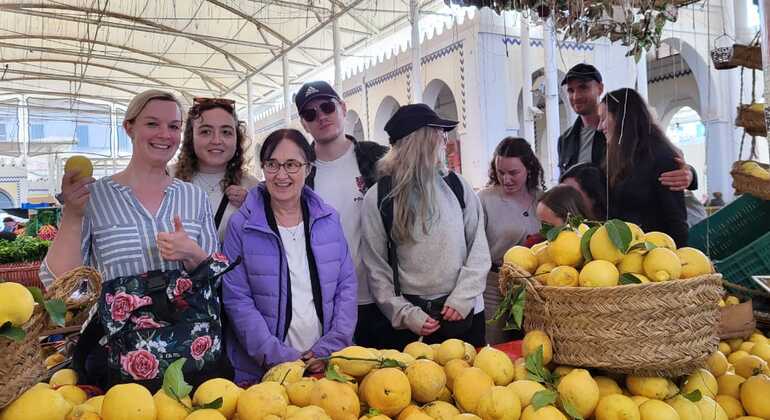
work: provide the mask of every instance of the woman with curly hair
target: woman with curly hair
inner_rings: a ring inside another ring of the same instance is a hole
[[[242,125],[237,118],[234,101],[220,98],[195,98],[194,104],[189,110],[185,125],[180,155],[177,164],[170,169],[173,176],[181,180],[193,183],[203,189],[207,194],[214,215],[220,243],[222,242],[230,216],[242,205],[249,189],[257,185],[258,180],[246,172],[245,167],[247,161],[244,156],[246,145],[246,139]]]
[[[506,137],[496,147],[490,166],[488,184],[478,195],[485,214],[485,228],[491,256],[492,264],[484,294],[485,313],[488,319],[493,317],[502,299],[498,287],[498,271],[506,251],[516,245],[523,245],[529,235],[537,234],[541,228],[536,213],[537,201],[544,188],[544,171],[528,142],[524,138]],[[501,324],[496,323],[487,326],[487,343],[494,344],[513,339],[512,335],[502,330]]]

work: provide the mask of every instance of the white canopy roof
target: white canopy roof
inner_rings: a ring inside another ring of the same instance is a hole
[[[332,21],[337,17],[342,51],[348,55],[408,23],[409,0],[77,0],[19,1],[0,0],[0,93],[42,94],[126,102],[137,92],[149,88],[176,90],[188,100],[196,96],[230,97],[244,104],[247,96],[246,78],[252,76],[255,101],[282,90],[282,55],[288,56],[290,80],[299,83],[303,78],[333,61]],[[424,11],[437,10],[444,7],[441,1],[431,0],[422,6]]]

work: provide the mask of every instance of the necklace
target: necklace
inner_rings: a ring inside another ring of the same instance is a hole
[[[199,186],[203,188],[207,193],[214,193],[221,190],[220,181],[218,178],[213,184],[207,181],[205,175],[199,174],[196,179],[200,185]]]
[[[292,241],[296,241],[299,235],[300,231],[303,228],[302,217],[301,211],[298,216],[297,221],[294,225],[293,227],[283,226],[283,229],[289,232],[290,237]]]

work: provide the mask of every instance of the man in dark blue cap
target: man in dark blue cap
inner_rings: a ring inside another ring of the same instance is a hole
[[[566,130],[558,139],[558,162],[560,174],[565,172],[574,165],[588,163],[602,168],[606,154],[606,139],[602,132],[597,129],[599,122],[599,101],[604,89],[602,75],[593,65],[581,63],[572,67],[565,76],[561,84],[566,87],[570,105],[578,116],[573,126]],[[674,191],[682,191],[686,189],[697,189],[697,183],[694,173],[694,169],[690,167],[680,158],[680,169],[661,174],[660,182]]]
[[[376,163],[387,151],[388,147],[372,142],[360,141],[345,133],[346,104],[332,87],[324,81],[314,81],[303,84],[294,98],[303,128],[313,137],[313,145],[317,158],[306,183],[339,213],[356,271],[359,286],[358,291],[359,319],[354,338],[355,343],[367,347],[383,348],[388,343],[380,343],[379,326],[388,323],[375,304],[368,287],[367,276],[359,255],[359,248],[361,240],[361,208],[366,190],[376,182]]]

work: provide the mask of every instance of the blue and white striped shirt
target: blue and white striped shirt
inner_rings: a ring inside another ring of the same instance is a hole
[[[162,260],[156,241],[159,232],[173,232],[173,216],[179,216],[189,237],[197,242],[208,255],[218,250],[218,242],[211,207],[204,191],[195,185],[174,178],[167,188],[156,216],[148,212],[129,188],[116,182],[110,177],[105,177],[91,184],[89,200],[83,220],[81,253],[84,265],[95,267],[105,281],[123,276],[135,275],[154,270],[173,270],[182,268],[181,262]],[[41,266],[40,277],[46,287],[53,283],[54,278],[45,260]]]

